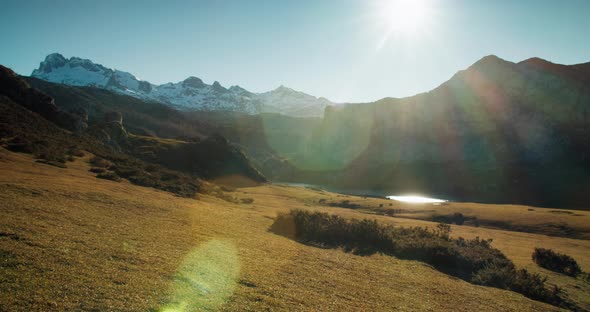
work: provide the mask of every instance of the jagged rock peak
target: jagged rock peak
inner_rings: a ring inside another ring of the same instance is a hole
[[[215,81],[212,86],[213,88],[213,90],[220,92],[224,92],[229,91],[221,85],[218,81]]]
[[[204,88],[206,85],[201,79],[193,76],[191,76],[187,78],[182,82],[183,87],[194,88]]]
[[[67,61],[68,60],[61,55],[62,54],[57,53],[53,53],[46,56],[45,60],[40,63],[39,68],[32,73],[35,74],[35,72],[49,73],[50,72],[55,68],[57,68],[61,67],[65,65]]]

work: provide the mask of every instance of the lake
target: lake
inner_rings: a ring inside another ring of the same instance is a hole
[[[419,195],[390,195],[392,196],[387,196],[388,199],[409,203],[438,203],[447,202],[447,200],[440,199],[427,197]]]

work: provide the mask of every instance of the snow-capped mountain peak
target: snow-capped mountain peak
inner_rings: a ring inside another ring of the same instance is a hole
[[[102,88],[147,100],[158,101],[185,110],[223,110],[238,111],[250,114],[270,112],[301,117],[316,117],[323,116],[324,108],[332,103],[324,98],[318,98],[289,88],[282,85],[276,89],[265,93],[252,93],[238,86],[224,87],[217,81],[210,85],[206,84],[199,78],[191,76],[180,82],[157,85],[139,79],[134,75],[128,72],[109,68],[86,59],[76,57],[66,58],[58,53],[52,53],[47,56],[38,69],[34,70],[31,76],[52,82],[78,86],[89,86]]]

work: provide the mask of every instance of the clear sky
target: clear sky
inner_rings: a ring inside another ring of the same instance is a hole
[[[124,70],[153,83],[177,82],[191,75],[210,83],[216,80],[225,86],[239,85],[253,92],[264,92],[282,85],[340,102],[356,102],[376,100],[387,96],[400,97],[430,90],[484,56],[494,54],[511,61],[520,61],[535,55],[557,63],[570,64],[590,62],[590,0],[416,0],[400,4],[392,0],[291,0],[131,1],[66,1],[0,0],[0,64],[10,67],[20,74],[29,75],[49,53],[58,52],[66,57],[77,56],[90,59],[109,67]]]

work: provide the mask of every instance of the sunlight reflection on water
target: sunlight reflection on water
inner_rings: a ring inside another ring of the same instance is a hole
[[[440,203],[447,202],[447,200],[432,198],[416,195],[404,195],[402,196],[387,196],[388,199],[409,203]]]

